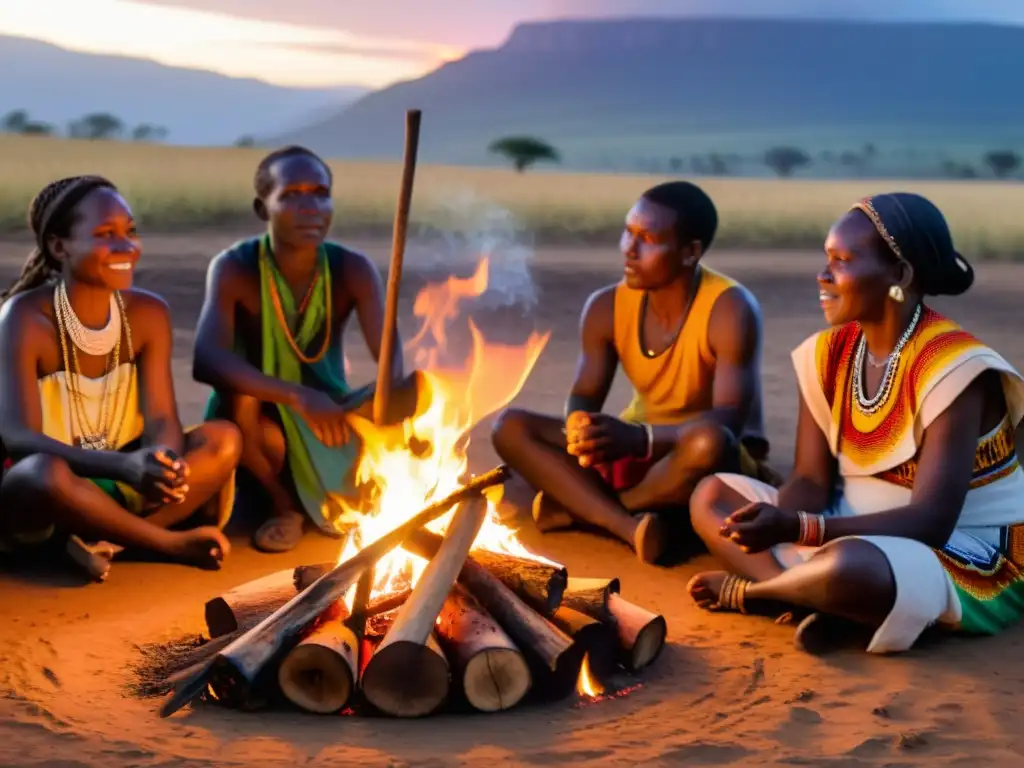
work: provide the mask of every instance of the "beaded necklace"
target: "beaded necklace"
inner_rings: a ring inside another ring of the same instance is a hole
[[[81,372],[78,351],[81,347],[72,329],[77,325],[84,328],[67,299],[66,289],[62,281],[55,290],[54,305],[58,333],[64,365],[65,380],[69,399],[72,437],[77,423],[80,447],[87,450],[112,450],[126,418],[128,377],[132,374],[130,370],[125,374],[119,373],[121,340],[120,328],[124,327],[129,362],[134,363],[135,357],[130,328],[121,295],[116,291],[112,296],[112,321],[108,323],[108,328],[116,324],[119,332],[108,355],[96,424],[89,419],[86,401],[80,386]],[[111,389],[111,379],[116,379],[116,386]],[[81,348],[84,353],[95,354],[87,349]],[[71,338],[70,351],[66,339]],[[118,403],[120,403],[120,413],[118,418]]]
[[[868,398],[865,391],[865,383],[863,373],[865,357],[867,352],[866,341],[862,331],[857,346],[853,366],[853,374],[854,404],[863,415],[872,415],[878,412],[887,402],[891,394],[901,353],[916,329],[922,313],[922,306],[918,303],[911,322],[886,360],[881,384],[874,397]]]
[[[260,239],[259,250],[259,258],[265,262],[265,266],[269,272],[269,291],[276,318],[290,347],[301,362],[308,365],[315,364],[324,358],[330,346],[332,323],[332,288],[329,271],[326,267],[326,250],[321,246],[318,256],[318,264],[316,273],[297,312],[297,328],[301,326],[301,319],[317,289],[325,291],[325,307],[324,334],[321,346],[315,355],[309,356],[301,349],[287,319],[277,279],[278,271],[270,255],[266,237]]]

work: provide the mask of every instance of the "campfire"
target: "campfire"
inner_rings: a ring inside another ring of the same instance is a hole
[[[445,364],[448,323],[458,315],[458,303],[486,292],[488,261],[484,258],[472,278],[427,285],[414,304],[424,329],[409,343],[428,389],[416,416],[399,426],[383,427],[355,417],[352,424],[366,448],[355,472],[368,492],[359,507],[348,510],[358,521],[342,544],[337,561],[283,570],[238,586],[205,604],[208,640],[191,649],[166,682],[175,692],[162,708],[166,715],[199,696],[226,706],[253,709],[282,699],[305,711],[324,714],[369,710],[400,717],[424,716],[461,703],[479,711],[495,712],[516,706],[530,695],[546,700],[577,695],[588,701],[602,696],[609,681],[642,670],[655,660],[666,638],[665,619],[623,599],[618,579],[573,578],[562,565],[528,550],[502,521],[497,509],[508,472],[503,466],[467,480],[469,432],[476,423],[508,404],[521,389],[549,337],[533,333],[522,347],[493,344],[469,321],[472,350],[463,365]]]
[[[510,403],[524,384],[550,336],[533,332],[522,346],[490,343],[470,319],[467,326],[471,350],[466,359],[453,365],[447,337],[464,301],[483,295],[488,286],[488,259],[483,258],[472,276],[429,285],[417,295],[413,311],[423,324],[408,345],[425,384],[415,416],[390,428],[353,416],[352,426],[364,445],[355,476],[367,493],[343,518],[356,520],[335,561],[284,570],[239,586],[205,604],[208,640],[187,649],[167,673],[163,689],[172,693],[160,711],[164,717],[200,697],[231,707],[253,709],[284,700],[305,711],[323,714],[375,712],[398,717],[422,717],[459,704],[485,713],[511,709],[531,695],[542,699],[601,696],[612,680],[644,669],[656,659],[667,636],[664,619],[622,598],[618,579],[573,578],[562,565],[527,550],[496,510],[509,472],[504,466],[467,480],[469,435],[473,426]]]

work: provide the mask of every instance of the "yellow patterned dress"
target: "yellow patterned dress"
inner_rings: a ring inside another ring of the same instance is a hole
[[[969,633],[991,635],[1017,622],[1024,613],[1024,476],[1015,449],[1014,430],[1024,417],[1024,379],[1005,359],[949,319],[927,308],[899,360],[888,400],[870,416],[854,406],[853,368],[860,331],[855,323],[815,334],[792,353],[801,394],[838,463],[842,486],[829,516],[865,515],[909,505],[924,431],[983,371],[999,372],[1008,412],[1002,423],[977,441],[973,477],[955,531],[941,550],[934,550],[917,541],[889,536],[863,536],[886,555],[894,576],[897,594],[894,606],[867,649],[876,653],[910,649],[923,630],[936,623]],[[777,502],[777,491],[737,475],[718,476],[752,501]],[[787,544],[776,547],[773,554],[785,568],[806,560],[815,549]]]

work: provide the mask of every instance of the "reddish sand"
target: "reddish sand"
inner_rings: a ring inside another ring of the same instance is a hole
[[[1017,656],[1024,634],[1014,630],[997,639],[947,641],[891,659],[850,651],[817,660],[792,649],[793,628],[757,619],[703,613],[693,607],[683,589],[693,572],[711,565],[707,556],[670,568],[643,567],[619,544],[578,534],[539,535],[524,527],[522,539],[580,576],[620,576],[625,597],[666,615],[670,646],[628,697],[575,707],[576,700],[480,717],[441,716],[419,721],[320,718],[291,713],[245,714],[202,705],[161,721],[154,700],[135,700],[125,689],[135,644],[165,640],[200,628],[202,603],[226,588],[287,566],[333,558],[338,544],[313,534],[288,555],[262,555],[239,537],[223,570],[213,574],[171,565],[116,563],[106,584],[85,586],[65,573],[5,569],[0,634],[0,766],[238,766],[607,764],[722,765],[932,765],[1015,764],[1024,747],[1019,708],[1024,663]],[[618,258],[613,248],[543,250],[532,265],[542,301],[527,320],[518,310],[485,313],[479,320],[486,334],[521,342],[534,326],[554,335],[518,402],[528,407],[558,412],[575,366],[577,313],[587,293],[616,278]],[[791,463],[796,392],[787,353],[821,324],[813,278],[820,261],[814,254],[727,253],[708,260],[746,282],[762,302],[766,317],[765,390],[775,464],[784,469]],[[207,257],[232,239],[229,235],[150,239],[138,282],[166,295],[175,311],[178,397],[185,419],[197,419],[207,390],[191,382],[189,354]],[[1019,289],[1024,267],[984,264],[975,291],[958,301],[937,303],[1020,366],[1024,364]],[[0,243],[0,282],[13,277],[27,248],[23,243]],[[478,471],[495,462],[483,423],[471,451],[472,467]],[[356,333],[349,348],[356,380],[374,373]],[[401,314],[406,339],[415,326],[409,301],[417,281],[410,277]],[[387,255],[386,242],[360,244],[377,259]],[[626,392],[620,379],[611,405],[623,405]],[[522,487],[512,487],[509,496],[525,497]]]

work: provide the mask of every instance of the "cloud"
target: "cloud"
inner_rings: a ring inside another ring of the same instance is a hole
[[[413,40],[463,47],[496,45],[501,42],[518,20],[548,16],[550,0],[289,0],[285,3],[278,0],[140,0],[154,4],[221,12],[239,17],[330,28],[362,35]]]

